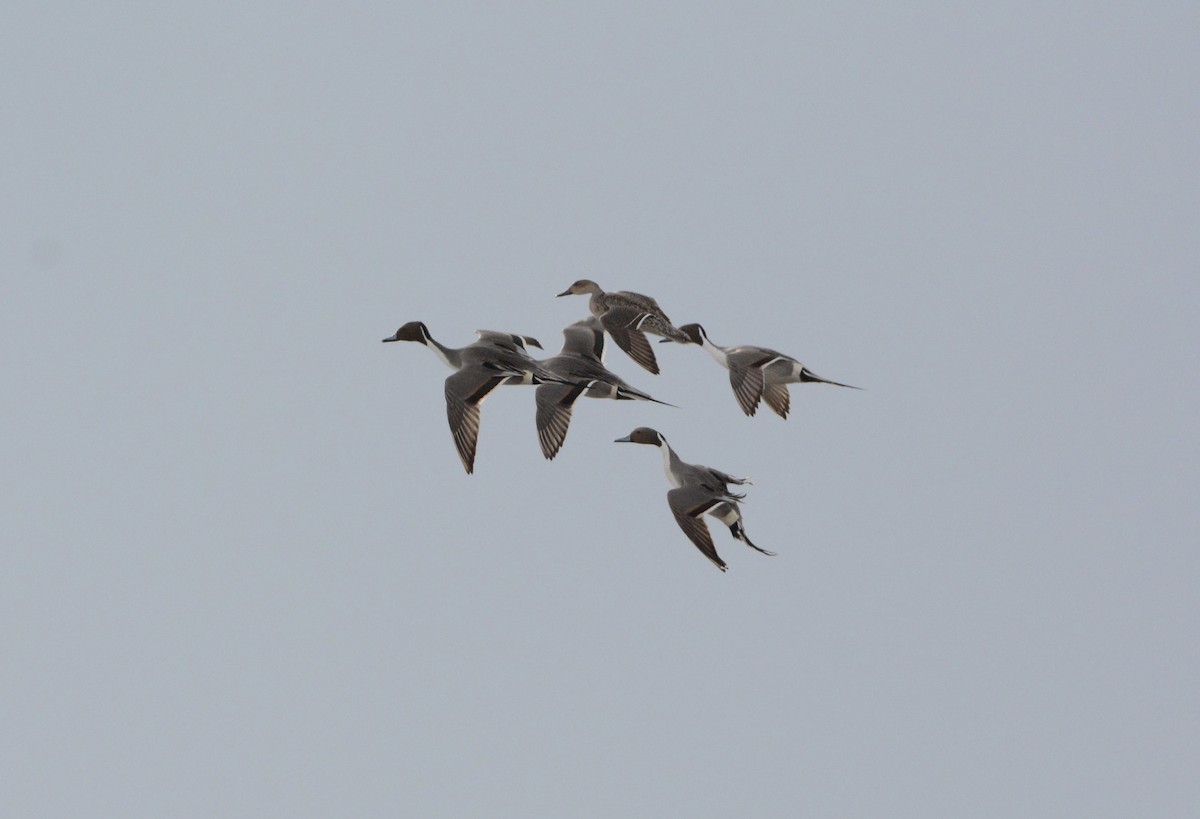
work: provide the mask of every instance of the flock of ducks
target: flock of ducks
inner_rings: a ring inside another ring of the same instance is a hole
[[[648,373],[661,372],[647,334],[659,336],[661,341],[700,345],[727,370],[736,400],[746,416],[754,416],[761,401],[786,420],[791,405],[787,384],[815,382],[860,389],[817,376],[795,359],[772,349],[749,345],[725,347],[714,344],[699,323],[675,327],[653,298],[628,291],[605,292],[593,281],[582,278],[557,296],[589,295],[590,316],[563,328],[564,345],[556,356],[541,360],[533,358],[527,349],[541,346],[533,337],[480,329],[475,342],[463,348],[450,348],[436,341],[422,321],[407,322],[383,342],[410,341],[423,344],[455,372],[445,379],[444,391],[450,431],[466,472],[473,473],[480,423],[480,405],[499,385],[535,385],[536,427],[543,456],[553,460],[565,442],[574,404],[581,397],[648,401],[671,406],[634,387],[604,366],[605,334]],[[775,554],[757,546],[747,537],[739,503],[746,495],[730,491],[730,486],[751,483],[713,468],[682,462],[659,431],[642,426],[616,441],[659,447],[667,477],[672,486],[666,498],[677,523],[696,547],[723,572],[728,566],[717,552],[703,516],[709,515],[727,526],[733,537],[766,556]]]

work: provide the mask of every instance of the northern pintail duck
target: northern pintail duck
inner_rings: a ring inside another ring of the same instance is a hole
[[[688,337],[675,327],[654,299],[644,295],[627,291],[604,292],[594,281],[581,278],[557,296],[590,294],[589,305],[590,312],[598,318],[615,343],[643,368],[654,374],[660,373],[654,352],[646,338],[646,333],[662,336],[668,340],[684,343],[689,341]]]
[[[434,340],[424,322],[412,321],[402,326],[391,336],[381,340],[385,342],[410,341],[421,343],[431,349],[440,360],[456,372],[445,379],[444,388],[448,420],[457,451],[468,474],[472,473],[480,425],[480,406],[496,387],[506,384],[538,384],[561,380],[527,353],[527,345],[540,348],[540,344],[531,337],[486,330],[477,331],[479,340],[463,348],[450,348]]]
[[[606,398],[618,400],[643,400],[671,406],[633,387],[603,365],[604,333],[598,318],[591,316],[570,325],[563,330],[564,341],[560,354],[540,362],[544,367],[568,383],[545,383],[536,388],[536,423],[540,445],[546,459],[554,459],[566,437],[574,403],[582,395],[591,398]]]
[[[647,427],[640,427],[616,441],[658,446],[662,454],[664,469],[668,479],[674,488],[667,493],[668,503],[679,526],[699,550],[722,571],[726,571],[727,566],[717,553],[708,528],[702,518],[706,514],[713,516],[729,527],[734,538],[761,553],[772,556],[776,554],[758,547],[747,537],[739,505],[745,494],[730,493],[729,484],[740,485],[750,483],[749,478],[738,478],[710,467],[685,463],[674,453],[661,433]]]
[[[786,384],[816,382],[856,389],[860,388],[823,378],[815,374],[794,358],[768,348],[749,345],[722,347],[712,343],[701,325],[690,322],[679,329],[687,335],[691,342],[702,346],[717,361],[729,370],[731,385],[737,401],[747,416],[755,415],[760,399],[785,420],[790,410],[790,396]]]

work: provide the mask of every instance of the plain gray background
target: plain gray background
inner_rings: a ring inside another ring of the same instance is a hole
[[[8,4],[0,37],[4,158],[0,171],[0,331],[3,335],[0,813],[21,817],[501,816],[1188,816],[1200,809],[1198,347],[1200,16],[1194,3],[814,4],[36,3]],[[583,401],[558,459],[544,462],[534,435],[532,390],[506,387],[485,404],[476,475],[464,474],[445,423],[442,364],[417,345],[378,342],[414,318],[451,346],[488,327],[536,335],[552,353],[587,302],[553,296],[579,277],[656,296],[675,322],[702,321],[717,344],[757,343],[791,352],[820,374],[868,388],[793,387],[793,417],[741,415],[724,372],[697,347],[657,345],[663,375],[646,374],[614,347],[610,367],[677,408]],[[657,452],[610,442],[643,423],[661,429],[684,458],[754,478],[745,510],[749,535],[779,557],[762,557],[713,529],[731,571],[720,575],[675,527]]]

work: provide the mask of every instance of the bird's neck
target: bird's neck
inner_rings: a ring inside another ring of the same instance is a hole
[[[438,358],[450,368],[456,370],[460,368],[461,362],[461,351],[457,349],[444,346],[430,336],[426,335],[426,346],[430,348]]]
[[[677,468],[681,461],[665,441],[659,446],[662,453],[664,471],[669,482],[675,487],[680,487],[682,483],[677,474]]]
[[[716,361],[724,366],[727,361],[727,353],[724,348],[718,346],[711,342],[705,333],[701,332],[702,343],[704,348]]]

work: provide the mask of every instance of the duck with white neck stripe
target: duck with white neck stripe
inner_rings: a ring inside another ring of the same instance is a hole
[[[779,416],[786,419],[790,408],[790,397],[787,386],[791,383],[822,383],[859,390],[863,388],[829,380],[818,376],[794,358],[772,349],[750,345],[722,347],[711,342],[702,326],[696,323],[684,324],[680,329],[692,343],[702,346],[716,361],[729,370],[731,385],[739,405],[747,416],[754,416],[761,399]]]
[[[615,441],[657,446],[662,453],[664,470],[670,483],[674,486],[667,494],[668,504],[679,526],[698,549],[724,573],[728,566],[716,551],[710,532],[702,517],[706,514],[716,518],[729,527],[734,538],[763,554],[771,556],[776,554],[754,545],[746,534],[740,507],[744,494],[730,492],[729,486],[750,484],[749,478],[738,478],[710,467],[683,462],[670,447],[662,434],[648,427],[638,427],[626,436]]]

